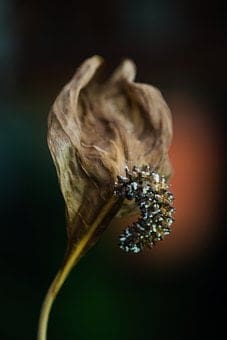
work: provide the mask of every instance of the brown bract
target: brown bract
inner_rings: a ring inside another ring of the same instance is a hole
[[[135,74],[135,64],[130,60],[124,60],[109,79],[101,81],[98,76],[103,60],[100,56],[93,56],[82,64],[76,72],[72,79],[63,89],[55,101],[49,115],[48,126],[48,143],[57,171],[59,182],[66,206],[67,225],[69,246],[68,247],[68,254],[75,250],[79,243],[85,238],[82,254],[96,241],[101,231],[105,229],[109,223],[119,211],[123,210],[122,200],[113,196],[114,184],[118,175],[124,175],[126,165],[131,171],[134,165],[139,166],[148,165],[168,177],[171,171],[167,153],[172,135],[172,126],[170,112],[159,90],[149,85],[134,82]]]

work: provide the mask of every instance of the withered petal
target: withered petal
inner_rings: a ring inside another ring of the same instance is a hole
[[[134,166],[150,165],[151,168],[157,169],[166,176],[170,175],[171,169],[167,154],[172,135],[172,125],[170,112],[159,90],[150,85],[134,83],[136,69],[134,63],[130,60],[124,60],[109,79],[101,82],[95,77],[104,60],[98,56],[94,56],[83,63],[76,72],[72,79],[63,89],[55,101],[49,116],[48,125],[48,144],[55,164],[62,193],[65,201],[68,230],[69,248],[75,247],[76,245],[98,217],[100,212],[107,203],[111,201],[110,208],[97,226],[91,244],[96,240],[100,231],[104,229],[120,208],[122,204],[119,199],[113,197],[114,185],[117,175],[124,175],[126,165],[130,170]]]

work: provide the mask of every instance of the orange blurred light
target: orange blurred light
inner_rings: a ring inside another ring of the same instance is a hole
[[[173,165],[174,173],[171,181],[172,185],[171,189],[175,196],[176,218],[172,232],[163,242],[159,242],[153,249],[148,251],[142,256],[127,257],[129,261],[139,261],[150,263],[151,260],[161,262],[183,261],[189,258],[193,257],[201,251],[205,251],[207,243],[209,245],[216,230],[216,226],[215,222],[218,212],[218,191],[220,187],[220,157],[218,149],[218,136],[217,129],[208,118],[206,113],[195,103],[189,98],[179,96],[175,96],[171,101],[171,108],[174,115],[174,137],[170,152],[170,158]],[[121,225],[121,229],[126,225]]]

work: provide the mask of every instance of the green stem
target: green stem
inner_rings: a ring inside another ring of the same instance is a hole
[[[38,335],[37,340],[47,340],[47,329],[49,316],[52,305],[59,291],[70,272],[75,265],[79,260],[84,251],[87,247],[95,232],[102,224],[106,225],[107,223],[106,219],[108,212],[112,211],[114,215],[122,202],[120,200],[116,201],[116,198],[111,198],[107,203],[102,209],[94,222],[88,229],[86,233],[80,241],[80,242],[73,247],[66,258],[63,265],[60,269],[53,281],[47,293],[42,305],[39,322],[38,331]]]
[[[46,340],[47,336],[47,329],[50,311],[53,303],[59,291],[70,272],[72,268],[76,263],[80,256],[81,250],[82,249],[78,247],[79,249],[73,253],[72,254],[66,261],[63,267],[59,270],[50,287],[46,295],[42,305],[39,322],[38,331],[38,335],[37,339],[40,340]]]

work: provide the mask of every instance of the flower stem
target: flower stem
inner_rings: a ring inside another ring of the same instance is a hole
[[[42,305],[39,322],[38,331],[38,335],[37,339],[40,340],[46,340],[47,332],[47,328],[50,311],[53,303],[59,291],[71,270],[72,268],[79,259],[80,255],[82,249],[81,248],[70,255],[64,264],[64,265],[58,272],[53,281],[46,295]]]
[[[49,314],[54,300],[57,292],[60,288],[59,284],[59,280],[61,273],[60,271],[59,271],[56,276],[51,285],[47,293],[44,301],[43,302],[41,311],[40,315],[38,331],[38,340],[46,340],[47,327],[48,323]]]
[[[100,212],[96,219],[88,229],[79,242],[72,247],[67,253],[67,257],[66,257],[62,266],[58,272],[49,289],[44,300],[41,310],[38,329],[38,335],[37,340],[47,340],[47,329],[49,316],[52,305],[59,291],[70,272],[75,265],[79,260],[83,254],[94,235],[97,229],[101,225],[106,225],[107,221],[104,219],[108,216],[108,212],[115,214],[119,208],[121,204],[121,200],[116,200],[116,198],[111,198],[103,207]]]

